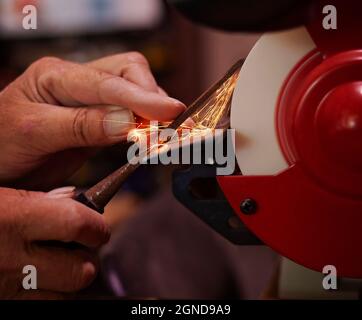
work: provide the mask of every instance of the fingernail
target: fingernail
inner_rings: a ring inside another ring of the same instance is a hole
[[[104,119],[104,130],[106,135],[111,137],[118,136],[123,136],[136,125],[134,123],[134,118],[132,112],[127,109],[123,108],[116,111],[112,111],[107,114]]]
[[[53,199],[68,198],[70,198],[74,196],[76,187],[72,186],[68,186],[70,187],[64,187],[52,190],[46,194],[46,197]]]

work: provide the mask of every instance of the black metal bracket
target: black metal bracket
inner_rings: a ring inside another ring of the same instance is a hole
[[[235,213],[226,199],[216,181],[216,166],[212,165],[203,164],[199,165],[194,165],[187,168],[175,171],[173,175],[173,192],[176,198],[186,207],[190,210],[198,217],[221,235],[233,243],[239,245],[259,245],[263,243],[254,235],[250,232]]]

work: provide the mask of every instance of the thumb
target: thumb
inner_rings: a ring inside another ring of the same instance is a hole
[[[117,106],[97,106],[73,108],[65,107],[51,107],[47,106],[47,111],[42,113],[43,120],[37,129],[37,143],[43,143],[47,152],[56,152],[71,148],[86,147],[99,147],[113,144],[125,140],[129,131],[135,127],[135,120],[133,114],[129,109]]]

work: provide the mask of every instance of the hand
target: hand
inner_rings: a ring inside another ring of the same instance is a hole
[[[109,229],[102,216],[70,199],[73,191],[65,189],[51,192],[47,194],[36,192],[28,192],[11,189],[0,188],[0,299],[40,299],[49,298],[53,299],[64,298],[64,294],[78,291],[88,286],[96,276],[98,263],[95,255],[91,253],[91,249],[97,248],[108,241],[110,236]],[[37,270],[37,290],[24,290],[22,284],[24,278],[23,269],[25,265],[34,265]],[[76,242],[84,246],[84,249],[68,249],[64,246],[57,247],[46,245],[45,241],[56,241],[68,243]]]
[[[158,86],[144,57],[136,53],[113,56],[82,65],[51,58],[44,58],[31,65],[28,70],[0,94],[0,182],[12,186],[18,184],[11,184],[15,179],[23,188],[32,189],[49,187],[62,182],[80,167],[93,149],[88,148],[107,146],[122,141],[134,123],[132,114],[129,110],[146,119],[165,121],[175,118],[186,107],[180,102],[168,97]],[[36,181],[41,181],[42,185],[34,185]]]

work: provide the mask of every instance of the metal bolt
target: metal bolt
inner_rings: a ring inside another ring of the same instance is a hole
[[[256,213],[258,208],[256,201],[252,199],[248,198],[248,199],[243,200],[240,206],[241,212],[247,215],[251,215]]]

